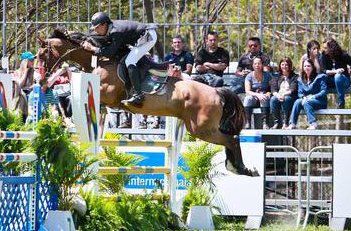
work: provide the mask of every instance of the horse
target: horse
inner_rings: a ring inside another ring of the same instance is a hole
[[[245,121],[245,113],[243,105],[239,97],[226,88],[214,88],[195,81],[171,77],[164,82],[160,90],[152,94],[146,94],[143,104],[140,106],[122,104],[121,101],[127,98],[125,83],[120,77],[117,72],[122,62],[118,63],[112,60],[103,60],[98,63],[98,67],[93,69],[91,65],[92,53],[85,50],[79,45],[81,41],[77,42],[77,38],[73,38],[73,33],[69,34],[55,30],[52,36],[46,39],[39,39],[40,47],[36,56],[40,63],[46,67],[46,70],[50,70],[59,62],[68,60],[79,64],[85,72],[91,72],[100,76],[101,83],[100,90],[100,97],[102,105],[114,108],[120,108],[135,113],[157,116],[173,116],[183,121],[186,128],[191,135],[207,142],[224,146],[226,155],[225,163],[227,170],[239,175],[258,176],[257,169],[248,169],[243,162],[239,139],[239,133],[243,128]]]

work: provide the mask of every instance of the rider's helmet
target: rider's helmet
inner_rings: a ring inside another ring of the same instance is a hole
[[[111,24],[111,20],[107,14],[103,12],[98,12],[96,13],[92,16],[92,20],[91,21],[92,25],[90,29],[94,29],[99,25],[105,23],[109,24],[110,22]]]

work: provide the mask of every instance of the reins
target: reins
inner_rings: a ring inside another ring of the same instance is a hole
[[[66,52],[61,56],[58,59],[48,72],[45,74],[50,75],[51,75],[52,72],[58,65],[59,64],[64,60],[64,58],[73,52],[78,50],[80,49],[84,49],[81,47],[77,47],[72,49],[71,49]]]

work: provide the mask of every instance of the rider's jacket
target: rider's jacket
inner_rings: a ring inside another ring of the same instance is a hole
[[[147,28],[147,25],[138,22],[126,20],[114,20],[109,26],[107,31],[105,43],[94,53],[99,56],[104,56],[108,57],[113,58],[117,56],[119,50],[123,49],[127,45],[135,45],[140,37],[144,34]]]

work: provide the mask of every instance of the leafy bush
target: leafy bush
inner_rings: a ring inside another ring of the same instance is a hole
[[[199,142],[195,144],[188,145],[186,150],[183,154],[183,157],[187,166],[187,167],[179,169],[180,171],[189,182],[190,180],[191,184],[190,189],[193,187],[208,185],[212,186],[212,179],[213,175],[210,174],[214,166],[210,163],[215,154],[221,150],[221,147],[205,142]]]
[[[76,225],[80,231],[89,231],[93,230],[95,231],[116,230],[122,227],[120,220],[116,213],[116,201],[104,198],[100,196],[91,193],[82,194],[84,198],[87,204],[87,213],[83,216],[78,216],[76,223]]]
[[[59,210],[69,210],[71,205],[71,200],[76,193],[74,188],[78,182],[83,185],[94,179],[96,176],[92,173],[93,169],[92,166],[98,159],[89,154],[86,147],[80,146],[72,142],[68,131],[63,128],[61,121],[54,121],[51,119],[44,119],[39,121],[36,130],[38,135],[34,140],[30,148],[33,152],[37,153],[38,157],[42,164],[42,176],[48,181],[57,187],[58,192],[59,206]]]
[[[213,196],[210,194],[214,191],[212,179],[217,173],[213,171],[214,166],[210,163],[215,154],[221,150],[221,147],[204,142],[197,142],[199,143],[188,145],[187,150],[183,153],[183,157],[187,166],[185,168],[181,168],[180,171],[184,176],[191,184],[188,189],[188,193],[185,197],[183,202],[182,213],[182,218],[184,222],[188,215],[191,206],[200,205],[210,205]]]
[[[117,214],[120,218],[121,223],[123,228],[122,230],[133,230],[137,231],[150,230],[168,230],[172,229],[179,230],[179,226],[176,219],[174,214],[171,211],[165,204],[165,201],[154,200],[152,194],[147,194],[144,196],[137,196],[126,194],[122,194],[119,201],[117,202],[116,209]]]

